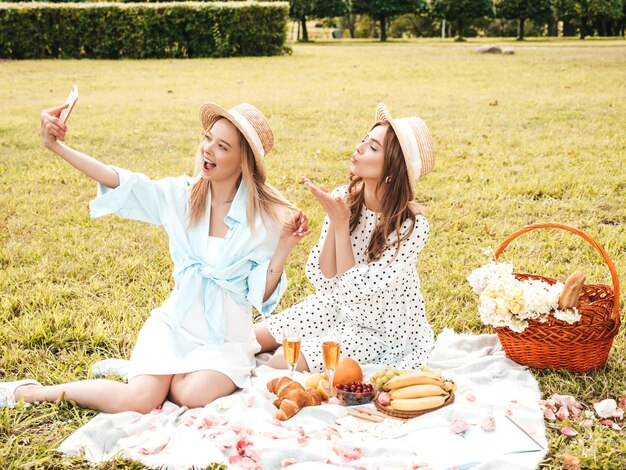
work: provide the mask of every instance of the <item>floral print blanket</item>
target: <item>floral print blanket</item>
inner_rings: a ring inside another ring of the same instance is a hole
[[[266,383],[274,377],[285,374],[261,364],[268,356],[261,356],[250,387],[202,408],[190,409],[165,402],[163,406],[145,415],[132,412],[113,414],[102,413],[77,430],[62,443],[58,450],[69,456],[81,456],[94,465],[117,457],[135,460],[149,467],[172,469],[203,468],[217,461],[235,469],[277,469],[289,466],[293,469],[357,468],[362,469],[501,469],[535,469],[545,455],[547,446],[540,393],[536,381],[525,368],[507,359],[495,335],[462,335],[446,329],[438,337],[429,362],[430,367],[439,368],[458,384],[455,403],[441,409],[404,422],[386,420],[382,423],[366,423],[347,416],[349,408],[330,404],[305,408],[289,420],[282,422],[274,419],[273,396],[267,392]],[[367,378],[381,367],[365,366],[364,374]],[[495,429],[484,430],[485,417],[490,417]],[[296,373],[293,378],[304,380],[304,375]]]

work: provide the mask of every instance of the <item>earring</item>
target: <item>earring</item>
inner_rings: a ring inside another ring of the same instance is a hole
[[[389,184],[391,180],[391,177],[389,176],[387,176],[384,181],[387,184]]]

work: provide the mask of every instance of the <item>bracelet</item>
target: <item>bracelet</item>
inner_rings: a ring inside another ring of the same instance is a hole
[[[272,267],[268,265],[267,273],[273,275],[282,275],[282,274],[284,270],[285,269],[281,269],[280,271],[275,271],[270,268]]]

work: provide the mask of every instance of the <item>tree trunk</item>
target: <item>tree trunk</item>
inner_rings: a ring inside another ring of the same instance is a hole
[[[307,28],[306,25],[306,16],[304,15],[303,14],[301,18],[302,30],[302,40],[303,42],[307,42],[309,41]]]
[[[584,40],[587,34],[587,19],[585,16],[581,16],[581,21],[580,25],[579,38],[582,40]]]
[[[345,15],[345,20],[349,30],[350,36],[353,40],[355,37],[355,25],[356,19],[355,15],[349,13]]]
[[[462,38],[463,36],[463,32],[462,28],[463,26],[463,22],[462,18],[458,18],[457,21],[457,28],[456,35],[458,38]]]
[[[571,22],[567,20],[563,20],[563,35],[564,37],[568,37],[575,36],[576,31],[575,27]]]
[[[380,17],[381,37],[381,42],[382,42],[386,41],[387,37],[386,28],[386,19],[384,15],[381,15]]]
[[[521,41],[524,40],[524,28],[525,18],[519,18],[518,21],[518,35],[517,40]]]
[[[558,35],[558,24],[554,18],[551,18],[548,22],[548,36],[551,37],[557,37]]]

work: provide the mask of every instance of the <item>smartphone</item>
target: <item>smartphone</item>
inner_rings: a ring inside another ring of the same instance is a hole
[[[71,90],[67,98],[65,103],[69,105],[62,111],[59,117],[62,122],[65,123],[69,117],[70,114],[78,99],[78,90],[77,85],[74,85]]]

